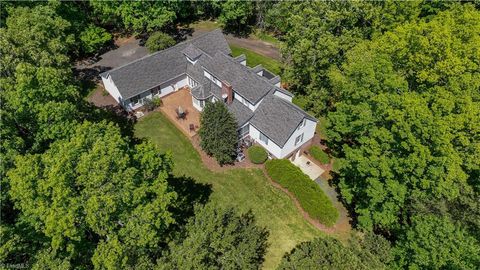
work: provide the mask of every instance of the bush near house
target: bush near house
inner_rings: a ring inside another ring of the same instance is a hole
[[[315,145],[311,147],[310,146],[309,152],[314,158],[322,164],[326,164],[330,162],[330,159],[327,153],[324,152],[319,146]]]
[[[265,149],[264,150],[261,146],[255,145],[248,148],[248,156],[252,163],[257,164],[262,164],[267,160],[268,156],[268,155]]]
[[[157,97],[155,97],[151,99],[146,99],[144,106],[147,111],[151,111],[162,105],[162,101],[161,98]]]
[[[174,45],[175,45],[175,41],[172,37],[165,33],[161,32],[155,32],[148,38],[145,45],[151,53],[154,52],[165,49]]]
[[[336,221],[338,217],[338,211],[333,205],[333,204],[320,187],[297,167],[288,160],[284,159],[275,159],[273,160],[268,160],[265,164],[266,169],[269,176],[283,187],[287,189],[295,195],[303,209],[313,218],[328,226],[332,226]]]

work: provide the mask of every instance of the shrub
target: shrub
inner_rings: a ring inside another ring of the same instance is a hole
[[[273,160],[268,160],[265,165],[268,174],[272,179],[291,192],[298,200],[302,208],[313,218],[328,226],[332,226],[336,221],[338,217],[338,212],[331,201],[325,194],[321,188],[297,167],[288,160],[284,159],[277,159]]]
[[[150,36],[146,42],[146,46],[150,52],[154,52],[165,49],[174,45],[175,45],[175,41],[172,37],[165,33],[161,32],[156,32],[151,35]]]
[[[312,156],[322,164],[326,164],[329,163],[330,160],[328,154],[323,151],[319,146],[313,145],[315,146],[310,147],[309,152]]]
[[[80,40],[82,45],[82,49],[86,54],[90,54],[96,52],[112,39],[111,34],[104,29],[100,27],[93,25],[89,25],[85,30],[81,32],[80,36]]]
[[[260,146],[254,145],[255,146],[251,146],[248,150],[248,156],[251,161],[255,164],[262,164],[267,160],[268,156],[268,155],[265,149]]]
[[[162,105],[162,101],[161,98],[157,97],[155,97],[151,99],[146,99],[145,104],[144,102],[144,107],[146,110],[151,111],[158,107]]]

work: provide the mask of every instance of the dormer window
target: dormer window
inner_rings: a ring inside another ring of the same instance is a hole
[[[298,127],[297,130],[299,130],[306,125],[306,119],[304,118]]]

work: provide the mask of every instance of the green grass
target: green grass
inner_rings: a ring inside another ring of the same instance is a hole
[[[206,31],[210,31],[218,28],[222,28],[223,27],[221,23],[214,21],[209,20],[206,20],[202,21],[198,21],[189,25],[189,27],[190,27],[196,30]]]
[[[256,217],[258,224],[265,227],[269,230],[269,245],[264,264],[264,269],[272,269],[276,268],[285,252],[289,252],[295,245],[301,242],[310,240],[323,234],[306,221],[297,210],[290,198],[283,192],[273,187],[268,181],[260,169],[235,169],[222,172],[213,172],[207,169],[202,163],[199,155],[185,136],[170,122],[161,113],[155,112],[143,118],[136,124],[135,131],[136,136],[142,138],[148,138],[158,145],[161,151],[172,153],[175,164],[173,173],[178,176],[190,176],[202,183],[208,183],[212,185],[213,192],[210,199],[224,206],[233,206],[242,211],[252,210]]]
[[[261,40],[272,44],[278,47],[281,45],[281,41],[278,40],[278,39],[271,35],[258,29],[252,34],[253,37]]]
[[[232,49],[232,54],[234,57],[238,56],[244,53],[247,59],[247,65],[250,67],[254,67],[260,64],[267,69],[277,75],[280,75],[281,71],[281,63],[278,61],[269,57],[259,54],[245,48],[234,45],[230,45],[231,51]]]
[[[268,160],[265,164],[266,169],[271,178],[287,189],[295,195],[303,209],[313,218],[328,226],[332,226],[337,220],[339,215],[338,211],[334,206],[332,202],[319,186],[318,184],[313,181],[297,167],[288,160],[284,159]]]
[[[326,129],[327,124],[327,120],[328,121],[326,117],[322,116],[323,117],[318,117],[318,122],[316,127],[316,131],[320,138],[324,140],[328,140],[327,131],[327,127]]]
[[[252,163],[257,164],[262,164],[267,160],[268,156],[268,155],[266,151],[263,147],[256,145],[254,145],[249,148],[248,149],[248,156]]]
[[[310,146],[309,152],[312,156],[322,164],[328,164],[330,161],[330,159],[327,153],[324,152],[319,146],[315,145],[311,147]]]

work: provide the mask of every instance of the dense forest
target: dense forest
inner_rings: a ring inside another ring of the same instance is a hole
[[[1,2],[0,39],[1,225],[0,260],[2,267],[45,269],[255,269],[261,267],[268,244],[268,231],[256,224],[254,215],[210,203],[207,198],[188,191],[203,187],[192,179],[174,177],[172,156],[161,154],[153,143],[133,137],[132,122],[86,103],[83,84],[73,73],[73,61],[98,53],[111,45],[112,35],[121,32],[142,36],[156,32],[175,33],[177,25],[203,19],[215,19],[222,23],[224,31],[243,36],[256,29],[272,34],[280,41],[283,60],[282,78],[297,97],[295,102],[319,118],[327,130],[327,142],[338,164],[333,180],[354,221],[355,232],[346,244],[328,236],[300,244],[284,256],[279,269],[478,269],[480,262],[480,8],[479,2],[429,1],[355,1],[287,2],[187,1],[150,2],[128,1],[110,2],[92,1]]]

